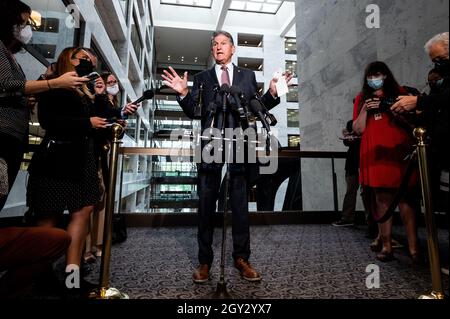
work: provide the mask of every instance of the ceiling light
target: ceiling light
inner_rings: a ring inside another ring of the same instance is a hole
[[[30,17],[34,22],[36,26],[36,27],[40,27],[42,23],[42,15],[38,12],[33,10],[31,13]]]

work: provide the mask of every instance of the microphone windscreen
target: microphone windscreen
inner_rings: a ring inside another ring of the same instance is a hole
[[[249,104],[250,110],[254,113],[256,114],[260,112],[263,112],[263,108],[261,104],[261,102],[256,99],[252,99]]]
[[[220,89],[221,93],[230,93],[230,89],[229,85],[225,83],[224,85],[223,83]]]
[[[143,97],[147,100],[148,99],[152,99],[154,95],[154,94],[153,90],[147,90],[143,93]]]
[[[233,86],[235,85],[231,86],[230,91],[231,94],[236,94],[240,95],[241,93],[241,91],[239,87],[237,86]]]

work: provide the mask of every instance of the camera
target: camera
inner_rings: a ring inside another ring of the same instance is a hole
[[[390,111],[390,109],[397,101],[397,97],[395,98],[380,98],[380,103],[379,108],[380,112],[386,112]]]
[[[390,108],[396,103],[397,99],[397,96],[396,98],[376,97],[371,98],[374,99],[379,99],[380,103],[378,108],[374,108],[368,109],[368,113],[371,114],[379,113],[390,112]]]

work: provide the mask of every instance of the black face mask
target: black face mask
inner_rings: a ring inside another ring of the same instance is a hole
[[[441,58],[441,59],[435,61],[435,68],[441,75],[445,77],[449,77],[450,73],[450,63],[449,59],[445,59]]]
[[[85,59],[79,59],[80,63],[79,65],[75,67],[76,73],[77,71],[78,76],[82,77],[87,75],[93,72],[94,68],[93,64],[89,61]]]

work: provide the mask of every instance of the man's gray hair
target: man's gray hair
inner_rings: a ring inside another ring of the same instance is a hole
[[[429,54],[432,46],[439,43],[445,46],[447,50],[448,53],[449,47],[449,32],[446,32],[438,34],[429,40],[425,45],[425,49],[428,54]]]
[[[230,41],[233,46],[234,46],[234,40],[231,34],[228,32],[221,30],[214,32],[212,37],[211,42],[212,46],[214,44],[214,40],[217,36],[222,35],[226,36]]]

